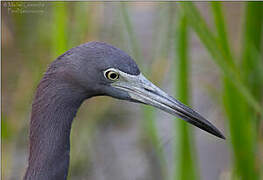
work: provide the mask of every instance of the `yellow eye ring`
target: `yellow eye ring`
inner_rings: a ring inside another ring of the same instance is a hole
[[[110,70],[106,72],[105,73],[105,77],[110,80],[113,81],[115,81],[119,79],[119,74],[117,72]]]

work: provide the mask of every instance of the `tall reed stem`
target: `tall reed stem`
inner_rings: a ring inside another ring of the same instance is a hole
[[[175,71],[175,79],[176,81],[175,86],[175,90],[176,97],[180,101],[185,104],[190,104],[190,93],[191,93],[189,85],[190,85],[189,78],[189,72],[190,66],[188,55],[188,41],[189,35],[188,30],[187,19],[184,14],[178,14],[176,31],[175,42],[176,46]],[[196,154],[194,146],[194,141],[191,135],[190,126],[180,119],[176,118],[179,120],[175,120],[175,129],[176,135],[175,142],[176,146],[175,153],[175,170],[174,179],[177,180],[193,179],[198,179],[196,161],[195,163],[194,155]]]

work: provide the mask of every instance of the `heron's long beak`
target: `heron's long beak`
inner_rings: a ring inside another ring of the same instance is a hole
[[[121,77],[119,81],[113,83],[112,86],[127,92],[130,96],[132,100],[153,106],[171,114],[177,116],[190,123],[198,127],[203,130],[208,132],[220,138],[225,139],[224,135],[214,126],[208,121],[206,119],[190,108],[181,103],[177,100],[167,94],[148,80],[141,74],[137,75],[138,76],[133,75],[129,75],[119,71]]]

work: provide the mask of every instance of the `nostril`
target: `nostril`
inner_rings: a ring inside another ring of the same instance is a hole
[[[142,88],[147,91],[155,94],[155,91],[152,89],[146,87]]]

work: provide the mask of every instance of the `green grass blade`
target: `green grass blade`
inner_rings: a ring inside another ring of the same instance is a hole
[[[256,50],[256,52],[261,52],[262,50],[263,16],[263,4],[260,2],[248,2],[246,6],[245,12],[246,14],[244,26],[243,42],[242,43],[243,47],[242,62],[242,66],[243,78],[244,78],[247,85],[251,88],[253,93],[257,99],[262,99],[263,93],[263,79],[261,74],[262,70],[262,67],[260,63],[262,63],[262,59],[258,58],[254,55]]]
[[[232,63],[232,66],[236,66],[235,65],[233,61],[233,58],[230,50],[227,33],[226,31],[225,24],[221,8],[221,3],[219,2],[213,2],[211,3],[212,11],[214,16],[214,20],[217,32],[217,36],[216,39],[219,45],[219,49],[220,47],[223,53],[224,52],[226,58],[227,56],[227,60],[231,62],[228,63]]]
[[[244,179],[252,179],[250,180],[258,179],[257,171],[255,166],[256,158],[256,138],[255,123],[252,122],[255,120],[251,114],[247,105],[246,101],[237,89],[228,79],[224,78],[224,105],[228,119],[232,148],[233,148],[234,172],[235,176]]]
[[[53,7],[53,35],[52,40],[53,50],[53,54],[54,58],[55,58],[63,53],[67,50],[67,12],[66,3],[64,2],[56,2]]]
[[[176,72],[175,76],[176,82],[176,96],[182,103],[186,104],[190,104],[190,98],[189,93],[190,95],[189,80],[189,73],[188,50],[188,39],[189,35],[188,31],[187,20],[184,15],[179,15],[177,22],[178,22],[178,26],[176,28],[176,34],[175,38],[176,48],[176,55],[175,64]],[[196,163],[193,158],[196,153],[194,147],[190,129],[191,127],[183,121],[177,118],[179,120],[175,120],[175,124],[176,128],[175,132],[177,132],[175,140],[177,145],[175,151],[175,160],[176,166],[175,164],[176,169],[175,170],[174,179],[178,180],[193,179],[191,180],[198,179]]]
[[[235,167],[234,172],[240,177],[247,179],[258,179],[257,173],[255,169],[255,132],[253,132],[254,126],[253,121],[253,117],[247,103],[234,84],[230,80],[223,76],[224,82],[224,103],[227,115],[228,115],[230,132],[231,138],[234,154],[234,161]],[[226,57],[228,57],[228,60],[232,60],[231,50],[230,49],[223,16],[221,5],[221,3],[217,2],[213,2],[211,5],[217,32],[217,36],[216,38],[218,43]]]

